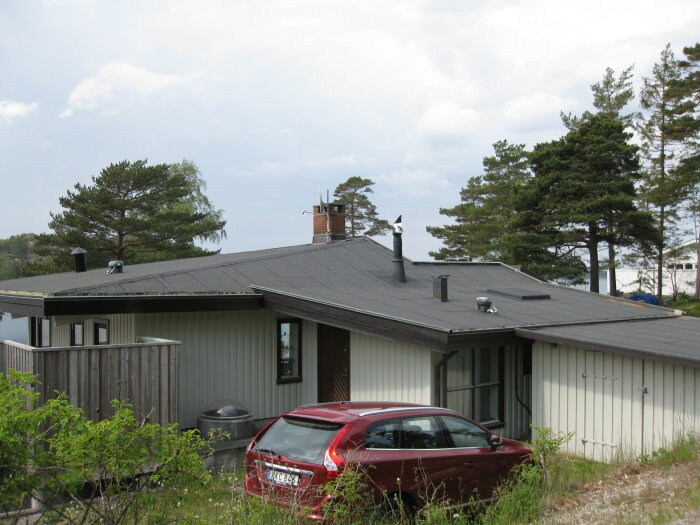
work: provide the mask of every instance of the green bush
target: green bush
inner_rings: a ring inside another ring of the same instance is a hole
[[[211,478],[202,461],[202,455],[212,450],[196,431],[180,432],[175,425],[165,427],[136,419],[131,405],[114,401],[115,413],[111,418],[96,422],[86,419],[81,410],[71,405],[63,394],[39,404],[39,395],[31,388],[37,381],[30,375],[12,371],[7,377],[0,374],[0,503],[6,508],[16,508],[25,496],[30,495],[44,504],[57,520],[69,523],[99,523],[118,524],[128,521],[137,523],[161,503],[153,489],[157,487],[179,487],[194,483],[207,483]],[[71,505],[61,504],[67,500]]]

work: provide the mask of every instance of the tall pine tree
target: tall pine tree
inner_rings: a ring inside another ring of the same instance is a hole
[[[587,251],[590,270],[590,290],[599,292],[599,247],[602,243],[628,245],[653,235],[650,216],[638,210],[634,204],[635,192],[634,181],[638,177],[639,163],[636,146],[629,143],[632,134],[625,132],[623,123],[600,112],[580,121],[567,135],[558,140],[537,145],[531,156],[532,168],[535,175],[517,196],[514,223],[520,233],[515,237],[534,238],[536,246],[549,246],[549,252],[569,259],[580,250]]]
[[[640,200],[645,207],[654,214],[659,236],[654,248],[654,254],[656,269],[656,293],[660,298],[663,293],[664,259],[664,251],[670,244],[679,215],[679,208],[687,188],[676,167],[683,151],[692,135],[687,125],[689,117],[686,93],[678,87],[682,74],[669,43],[660,54],[660,61],[654,65],[651,77],[644,78],[639,100],[644,111],[635,125],[635,129],[642,141],[642,151],[645,161],[640,196]]]
[[[454,218],[455,223],[443,226],[428,226],[427,231],[441,240],[445,246],[436,252],[430,252],[431,256],[439,260],[496,260],[508,263],[517,263],[506,241],[509,221],[513,212],[512,205],[512,195],[531,175],[529,170],[527,153],[523,144],[510,144],[504,139],[493,144],[494,155],[483,159],[483,175],[471,178],[460,192],[461,202],[454,207],[440,209],[440,214]]]

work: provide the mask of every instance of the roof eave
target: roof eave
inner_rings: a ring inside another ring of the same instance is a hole
[[[225,311],[256,310],[262,308],[263,302],[262,294],[178,294],[156,295],[112,295],[90,296],[63,296],[32,294],[0,294],[0,311],[21,315],[40,317],[60,315],[143,313],[204,311]]]

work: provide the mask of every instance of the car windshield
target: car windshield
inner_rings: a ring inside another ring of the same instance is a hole
[[[325,452],[331,442],[343,425],[339,424],[291,417],[282,417],[275,422],[254,446],[255,451],[276,456],[285,456],[290,459],[322,465]]]

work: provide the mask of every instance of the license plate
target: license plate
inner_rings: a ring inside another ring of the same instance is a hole
[[[267,470],[267,478],[270,482],[283,485],[295,487],[299,485],[299,475],[277,470]]]

